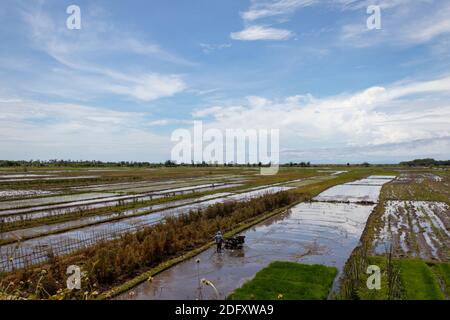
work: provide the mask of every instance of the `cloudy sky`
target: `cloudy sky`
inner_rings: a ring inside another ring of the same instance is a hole
[[[140,0],[116,1],[48,0],[35,1],[1,0],[0,8],[0,159],[62,159],[158,161],[169,159],[174,143],[169,139],[176,128],[191,128],[193,120],[202,120],[206,128],[229,129],[280,129],[280,161],[310,161],[315,163],[392,162],[422,157],[450,159],[450,0],[440,0]],[[67,7],[74,4],[81,8],[81,30],[70,30],[66,27]],[[368,5],[379,5],[381,9],[381,30],[369,30],[366,25]]]

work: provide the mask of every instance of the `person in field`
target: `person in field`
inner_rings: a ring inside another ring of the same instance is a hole
[[[222,249],[222,245],[223,241],[224,241],[223,236],[220,230],[219,230],[214,237],[214,239],[216,243],[217,249],[217,253],[221,253]]]

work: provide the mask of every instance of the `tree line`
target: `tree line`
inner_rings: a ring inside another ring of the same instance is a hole
[[[450,160],[441,161],[430,158],[425,158],[427,159],[417,159],[410,161],[401,162],[400,165],[412,167],[427,166],[449,166],[450,164]]]

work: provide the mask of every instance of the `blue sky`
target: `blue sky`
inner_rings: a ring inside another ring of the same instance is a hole
[[[174,143],[170,141],[171,133],[178,128],[190,128],[193,120],[202,120],[207,128],[276,128],[280,130],[280,161],[309,161],[317,163],[376,162],[392,162],[421,157],[450,158],[450,2],[443,0],[202,0],[56,1],[28,1],[2,0],[0,7],[0,159],[67,159],[157,161],[168,159]],[[371,4],[380,5],[382,30],[368,30],[366,9]],[[68,30],[66,8],[73,3],[81,8],[81,30]]]

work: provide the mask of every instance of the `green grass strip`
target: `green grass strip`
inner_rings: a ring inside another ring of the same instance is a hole
[[[278,300],[282,299],[287,300],[323,300],[327,299],[335,277],[337,273],[337,269],[333,267],[329,267],[322,265],[308,265],[289,262],[283,262],[277,261],[271,263],[268,267],[258,272],[254,278],[250,281],[245,283],[242,287],[235,290],[228,298],[231,300]]]

